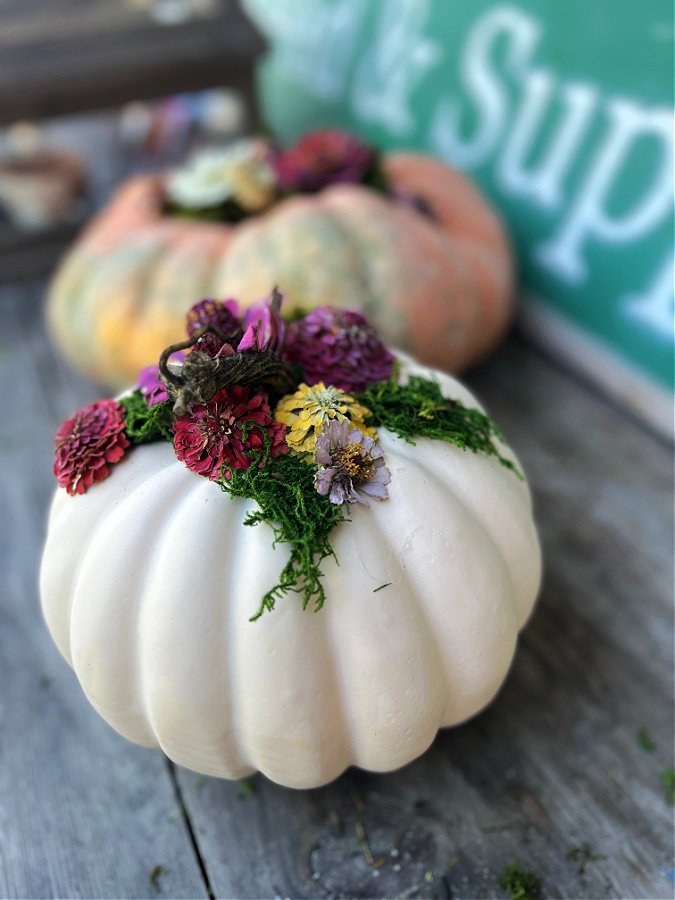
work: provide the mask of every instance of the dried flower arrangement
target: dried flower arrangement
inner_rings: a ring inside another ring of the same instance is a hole
[[[262,140],[242,140],[222,149],[202,151],[168,177],[166,184],[165,212],[185,217],[235,223],[269,209],[276,201],[293,194],[314,194],[333,184],[353,184],[364,185],[400,201],[414,204],[425,213],[430,212],[424,205],[398,191],[391,190],[380,163],[379,153],[355,137],[339,130],[319,130],[307,134],[287,150],[281,150]]]
[[[328,536],[350,511],[350,505],[387,500],[390,475],[376,429],[386,428],[412,444],[415,436],[450,442],[463,449],[492,456],[520,476],[510,460],[502,457],[493,439],[501,434],[486,414],[444,397],[436,381],[414,375],[400,385],[396,360],[361,313],[321,307],[287,325],[281,316],[282,297],[275,288],[271,298],[247,310],[240,321],[236,301],[203,300],[187,313],[188,339],[165,350],[158,364],[144,370],[134,391],[120,400],[101,400],[77,412],[57,433],[54,473],[69,495],[81,494],[110,474],[110,469],[133,445],[155,441],[172,441],[176,456],[193,472],[218,484],[228,495],[253,499],[259,508],[244,521],[248,526],[267,521],[274,531],[274,543],[289,543],[292,553],[277,582],[263,597],[253,620],[274,607],[276,599],[290,590],[303,594],[303,609],[312,601],[318,610],[326,600],[319,567],[322,560],[334,553]]]

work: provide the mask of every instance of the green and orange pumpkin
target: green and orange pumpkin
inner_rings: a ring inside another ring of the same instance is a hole
[[[185,219],[165,213],[165,178],[160,175],[139,176],[125,183],[88,227],[62,262],[48,293],[47,316],[52,335],[70,362],[93,379],[118,389],[132,382],[141,368],[153,362],[181,328],[187,308],[197,297],[238,298],[244,307],[260,300],[274,283],[284,286],[287,313],[323,305],[360,310],[369,316],[389,344],[416,355],[423,363],[452,372],[459,372],[488,353],[504,333],[512,311],[513,257],[501,222],[474,186],[462,175],[437,160],[409,153],[393,153],[381,156],[381,168],[394,193],[418,198],[431,215],[360,184],[334,184],[316,193],[284,197],[267,210],[236,224]]]

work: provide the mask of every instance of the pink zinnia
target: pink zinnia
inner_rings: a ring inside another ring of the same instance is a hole
[[[221,301],[212,299],[206,299],[192,306],[187,315],[187,331],[189,338],[202,326],[208,324],[214,325],[230,338],[230,344],[236,344],[242,334],[242,328],[238,318],[238,305],[236,300]],[[212,358],[217,356],[224,345],[222,341],[214,334],[208,333],[198,340],[192,349],[207,353]]]
[[[371,148],[347,133],[336,130],[319,130],[307,134],[292,147],[275,155],[272,160],[280,188],[287,191],[316,192],[329,185],[339,183],[361,184],[376,164],[376,154]]]
[[[328,307],[319,307],[289,326],[283,355],[286,361],[300,365],[304,371],[305,380],[309,385],[321,381],[347,392],[361,391],[370,385],[388,379],[391,374],[395,357],[380,340],[374,327],[359,312]]]
[[[125,423],[125,408],[112,398],[98,401],[78,411],[75,416],[64,423],[56,434],[54,471],[59,483],[70,495],[83,494],[93,483],[101,481],[110,474],[108,465],[119,461],[130,443],[124,431]]]
[[[270,456],[275,457],[290,450],[285,441],[286,426],[275,421],[271,414],[266,395],[256,394],[251,397],[249,387],[234,386],[220,391],[205,406],[195,405],[190,412],[176,418],[175,425],[174,447],[179,460],[184,461],[189,469],[211,480],[218,480],[222,474],[230,481],[229,469],[248,469],[254,460],[247,453],[266,450],[262,431],[266,432],[270,445]],[[244,426],[247,434],[244,439]]]
[[[280,311],[284,296],[275,289],[271,296],[253,305],[246,310],[243,318],[244,334],[237,347],[237,351],[261,351],[272,350],[278,354],[285,338],[286,326]]]
[[[147,403],[149,408],[167,400],[168,396],[164,382],[160,375],[159,366],[155,364],[144,368],[139,374],[138,383],[138,387]],[[170,356],[169,362],[174,363],[183,363],[186,356],[185,352],[179,351]]]

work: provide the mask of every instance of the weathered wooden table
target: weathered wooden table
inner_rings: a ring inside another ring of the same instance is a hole
[[[4,898],[145,897],[503,897],[498,874],[516,857],[542,880],[542,897],[671,898],[674,891],[673,810],[664,793],[664,770],[673,765],[672,468],[670,449],[516,339],[467,379],[503,427],[532,480],[547,569],[539,606],[522,636],[516,661],[501,693],[491,707],[465,726],[441,733],[426,755],[399,772],[378,776],[351,769],[329,787],[303,793],[281,788],[258,775],[245,785],[203,778],[119,737],[91,710],[73,675],[52,644],[40,615],[36,575],[52,487],[52,435],[61,421],[100,392],[68,370],[48,344],[42,322],[41,285],[0,289],[2,396],[0,439],[2,520],[0,626],[0,896]]]

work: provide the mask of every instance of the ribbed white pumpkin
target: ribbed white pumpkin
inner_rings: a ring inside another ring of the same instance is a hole
[[[533,607],[540,579],[540,555],[528,487],[497,461],[438,441],[418,440],[415,447],[380,428],[380,439],[391,476],[388,500],[358,508],[331,535],[340,566],[327,559],[322,566],[328,599],[320,612],[302,611],[299,597],[291,593],[255,623],[248,622],[265,591],[275,583],[288,553],[283,546],[273,550],[269,526],[243,527],[242,522],[254,503],[225,496],[214,484],[188,470],[166,442],[136,447],[114,468],[108,479],[75,498],[59,488],[53,504],[41,572],[42,607],[54,641],[75,671],[91,703],[118,732],[138,744],[161,747],[177,764],[211,775],[238,779],[258,769],[278,783],[304,789],[330,782],[352,763],[375,772],[395,769],[414,759],[430,745],[439,727],[455,725],[478,713],[496,694],[512,661],[518,633]],[[472,395],[452,377],[435,372],[445,396],[479,407]],[[406,360],[403,373],[430,375],[431,371]]]

